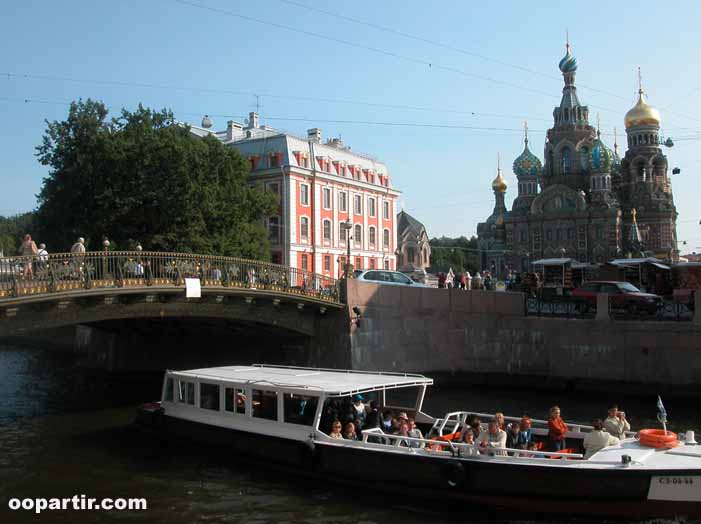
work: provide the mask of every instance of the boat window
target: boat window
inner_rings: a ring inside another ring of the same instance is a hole
[[[220,407],[220,401],[219,394],[220,388],[218,384],[200,383],[200,408],[219,411]]]
[[[314,396],[307,396],[295,394],[285,393],[283,397],[284,405],[284,422],[309,426],[313,425],[316,411],[318,404],[318,397]]]
[[[245,402],[246,398],[244,390],[240,388],[233,388],[227,387],[225,390],[225,411],[238,413],[239,414],[245,414]]]
[[[189,404],[195,406],[195,393],[194,382],[179,380],[179,393],[178,400],[179,402]]]
[[[172,377],[168,377],[166,381],[166,383],[164,395],[164,401],[170,401],[172,402],[174,397],[173,392],[174,385],[173,383],[173,379]]]
[[[252,392],[252,417],[261,418],[272,420],[277,420],[277,392],[273,391],[257,390],[253,389]]]

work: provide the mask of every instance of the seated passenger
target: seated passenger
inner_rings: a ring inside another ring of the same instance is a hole
[[[494,416],[494,420],[496,420],[500,429],[505,430],[507,429],[507,427],[504,414],[501,412],[496,412]]]
[[[521,446],[519,441],[520,437],[520,424],[517,422],[512,422],[506,431],[507,436],[506,443],[506,447],[512,449],[526,449]]]
[[[529,449],[529,447],[532,442],[532,428],[531,430],[532,422],[529,416],[524,416],[519,424],[520,428],[519,435],[519,449]]]
[[[338,439],[342,439],[343,437],[341,433],[341,426],[342,428],[340,421],[337,420],[332,423],[332,428],[330,434],[329,432],[329,437],[331,438]]]
[[[409,436],[409,426],[405,423],[401,423],[398,430],[395,434],[400,436],[407,437]],[[394,439],[394,445],[404,447],[411,447],[409,441],[404,439]]]
[[[461,451],[463,455],[468,455],[466,456],[475,455],[479,455],[479,450],[475,443],[473,431],[469,430],[469,431],[464,432],[461,442],[468,445],[468,446]]]
[[[619,444],[620,440],[604,430],[602,419],[597,419],[593,421],[592,425],[594,429],[585,436],[583,443],[585,450],[584,458],[588,459],[598,451],[606,447]]]
[[[494,451],[496,450],[505,448],[507,436],[505,431],[499,428],[498,420],[493,420],[489,422],[487,431],[481,434],[479,440],[480,450],[484,453],[488,453],[503,456],[507,453],[503,451]]]
[[[631,427],[629,423],[626,419],[625,413],[619,410],[618,406],[614,404],[608,408],[608,416],[604,422],[604,429],[613,436],[619,439],[625,438],[625,432],[630,431]]]
[[[408,436],[419,439],[423,439],[424,437],[420,429],[416,426],[415,419],[409,417],[408,422]],[[410,441],[409,444],[410,447],[419,448],[423,448],[424,444],[422,443]]]
[[[478,440],[480,436],[483,432],[483,428],[481,425],[481,421],[478,415],[471,415],[467,418],[466,422],[468,426],[471,430],[473,434],[474,440]]]
[[[356,431],[356,427],[354,423],[352,422],[348,422],[345,426],[343,434],[343,438],[349,440],[357,441],[358,439]]]

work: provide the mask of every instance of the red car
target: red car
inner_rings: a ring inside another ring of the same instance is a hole
[[[616,281],[590,281],[584,283],[581,287],[574,289],[571,294],[574,297],[585,300],[587,304],[596,305],[596,296],[600,293],[606,293],[610,295],[610,303],[612,308],[619,309],[625,309],[631,313],[645,312],[649,314],[656,314],[658,310],[663,304],[663,298],[657,295],[643,292],[628,282]]]

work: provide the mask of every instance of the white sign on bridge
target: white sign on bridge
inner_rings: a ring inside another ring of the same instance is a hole
[[[186,298],[201,298],[201,281],[197,278],[185,278],[186,294]]]

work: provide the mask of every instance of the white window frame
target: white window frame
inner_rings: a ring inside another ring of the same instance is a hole
[[[386,220],[390,220],[390,202],[386,200],[384,201],[383,202],[383,219]]]
[[[368,248],[370,249],[374,249],[376,248],[377,236],[377,231],[375,227],[371,225],[368,229]]]
[[[384,227],[383,232],[383,248],[391,249],[391,236],[390,229]],[[387,242],[384,241],[387,240]]]
[[[333,235],[332,225],[332,221],[329,219],[324,219],[322,222],[322,239],[325,244],[331,244]],[[329,235],[326,238],[326,227],[328,224],[328,231]]]
[[[332,208],[332,193],[331,188],[327,187],[323,187],[322,190],[322,204],[323,208],[327,210],[331,210]]]
[[[340,224],[339,222],[339,244],[345,246],[347,241],[348,235],[349,237],[348,231],[345,227],[345,223],[341,222]]]
[[[338,205],[339,209],[340,212],[344,212],[344,213],[348,211],[348,192],[346,191],[339,191],[338,195],[339,201]]]
[[[353,214],[358,215],[362,215],[363,213],[363,199],[361,194],[354,194],[353,197]],[[356,202],[358,202],[360,206],[356,206]]]
[[[362,247],[362,236],[363,232],[362,229],[362,224],[354,224],[353,233],[353,239],[354,245],[357,249]],[[360,231],[360,235],[357,234],[358,228]],[[360,238],[357,237],[360,236]]]
[[[308,216],[304,215],[300,217],[300,226],[299,230],[300,236],[300,243],[309,243],[310,234],[309,229],[310,225],[310,221]],[[306,219],[306,235],[304,235],[304,230],[303,223]]]
[[[370,217],[376,217],[377,211],[377,202],[375,198],[373,197],[368,197],[368,213]]]
[[[310,207],[310,185],[305,183],[300,183],[300,205],[306,207]],[[304,197],[306,193],[306,199]],[[306,200],[306,204],[305,201]]]

